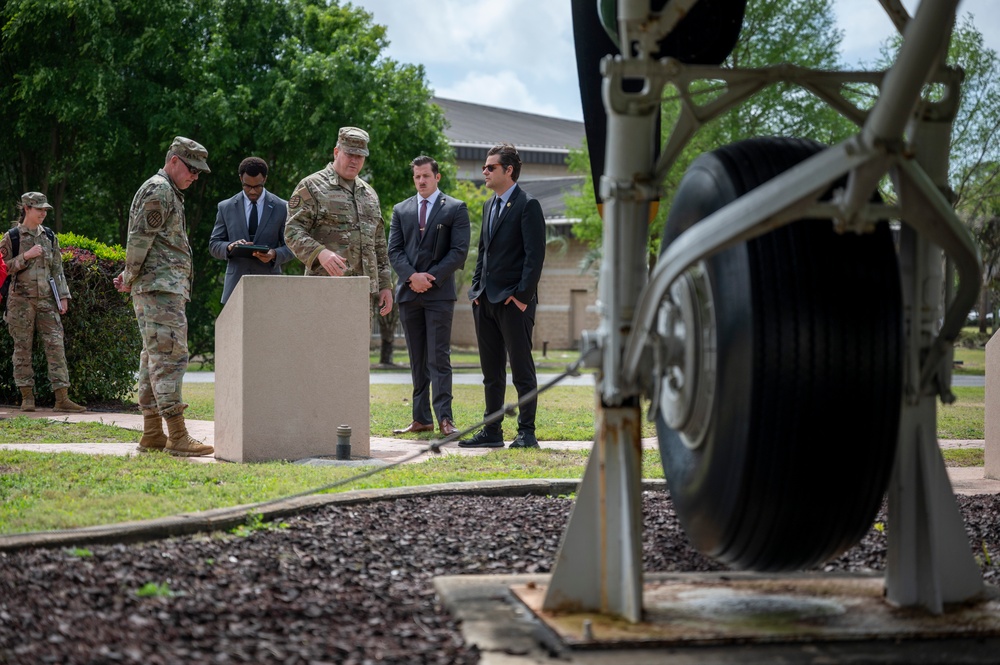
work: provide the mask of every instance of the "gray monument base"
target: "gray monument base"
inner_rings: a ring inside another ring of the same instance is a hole
[[[368,277],[341,278],[246,275],[240,281],[217,320],[215,334],[215,457],[234,462],[289,460],[336,455],[337,427],[345,424],[351,428],[351,456],[369,456],[370,416],[369,367],[370,303]]]

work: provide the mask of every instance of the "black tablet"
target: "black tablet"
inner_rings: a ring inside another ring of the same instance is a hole
[[[230,253],[230,257],[251,258],[255,252],[268,252],[271,248],[265,245],[243,244],[241,245],[235,245]]]

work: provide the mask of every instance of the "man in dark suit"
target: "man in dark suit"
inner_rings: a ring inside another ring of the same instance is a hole
[[[248,157],[240,163],[238,173],[243,191],[218,204],[218,214],[209,242],[210,253],[214,257],[228,262],[221,303],[225,304],[242,276],[249,274],[281,274],[281,266],[293,258],[293,252],[285,245],[284,230],[287,213],[287,202],[264,189],[268,173],[268,164],[258,157]],[[232,256],[235,246],[250,245],[267,245],[268,251],[256,251],[250,257]]]
[[[437,187],[441,177],[436,160],[426,156],[418,156],[410,164],[417,195],[394,206],[390,226],[388,245],[389,260],[399,277],[397,300],[409,354],[413,387],[412,400],[412,423],[394,433],[434,431],[428,388],[433,390],[433,409],[437,417],[441,435],[448,436],[456,431],[452,411],[452,371],[450,361],[450,341],[454,308],[457,296],[454,272],[463,266],[468,253],[470,238],[470,222],[466,204],[441,192]]]
[[[509,358],[515,388],[520,399],[538,386],[532,354],[532,336],[537,300],[537,289],[545,254],[545,223],[540,204],[517,185],[521,164],[517,150],[508,142],[490,148],[483,170],[486,186],[495,193],[484,205],[477,261],[469,296],[472,301],[482,370],[484,375],[486,416],[502,409],[506,387],[506,363]],[[535,427],[536,399],[519,408],[518,432],[510,448],[538,448]],[[471,438],[458,442],[461,447],[504,447],[502,421],[486,426]]]

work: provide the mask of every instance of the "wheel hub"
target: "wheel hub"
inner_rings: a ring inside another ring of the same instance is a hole
[[[687,272],[672,285],[669,300],[664,300],[660,310],[659,333],[664,342],[665,354],[659,389],[659,407],[665,423],[678,433],[686,446],[694,450],[701,445],[709,428],[716,383],[716,337],[714,311],[709,280],[702,263]]]

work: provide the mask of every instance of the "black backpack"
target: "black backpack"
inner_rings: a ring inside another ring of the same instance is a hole
[[[14,277],[12,269],[8,274],[2,285],[0,285],[0,298],[2,302],[3,313],[5,314],[7,310],[8,295],[11,283]],[[19,229],[15,226],[7,234],[11,242],[11,256],[16,257],[19,253]],[[55,234],[49,227],[42,226],[43,231],[54,247],[55,245]]]

